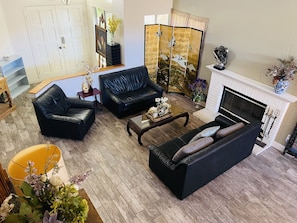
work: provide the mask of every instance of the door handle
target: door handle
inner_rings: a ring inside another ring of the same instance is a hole
[[[65,38],[63,37],[61,37],[61,43],[64,44],[65,44]]]

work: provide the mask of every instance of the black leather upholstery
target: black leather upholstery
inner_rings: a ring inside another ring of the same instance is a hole
[[[188,143],[192,137],[204,129],[213,126],[219,125],[224,127],[231,122],[219,116],[216,120],[191,131],[184,135],[171,140],[159,146],[154,145],[150,145],[149,166],[151,169],[168,188],[181,200],[188,196],[236,164],[250,155],[260,130],[261,123],[257,121],[247,125],[233,133],[221,139],[217,140],[212,144],[201,150],[181,160],[180,162],[176,163],[172,161],[172,157],[180,148]]]
[[[163,89],[158,85],[152,82],[149,77],[146,66],[142,66],[133,68],[111,73],[99,76],[99,80],[102,99],[102,104],[119,118],[147,109],[155,104],[155,98],[162,97]]]
[[[46,136],[51,136],[65,138],[77,139],[81,140],[85,135],[95,120],[95,114],[94,103],[89,101],[80,100],[77,98],[68,98],[60,87],[54,84],[35,100],[31,103],[33,103],[37,118],[42,134]]]

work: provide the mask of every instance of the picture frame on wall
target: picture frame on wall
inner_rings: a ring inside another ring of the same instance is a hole
[[[105,29],[106,29],[106,14],[104,10],[99,8],[97,8],[97,13],[98,23],[99,27],[101,27]]]
[[[96,48],[96,52],[100,55],[104,57],[106,57],[106,53],[107,37],[107,30],[103,28],[98,25],[95,25],[95,34],[96,44],[95,42]]]

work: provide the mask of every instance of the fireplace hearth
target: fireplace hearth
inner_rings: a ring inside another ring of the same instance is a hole
[[[262,108],[259,110],[257,109],[251,113],[256,113],[257,118],[263,122],[261,133],[258,139],[260,146],[255,144],[253,151],[254,154],[258,154],[273,145],[274,141],[283,119],[284,118],[290,103],[297,101],[297,97],[294,96],[287,93],[281,95],[275,94],[273,88],[228,70],[218,70],[213,68],[213,64],[206,67],[212,72],[206,104],[205,108],[194,113],[198,118],[205,122],[209,122],[215,119],[218,114],[226,115],[221,107],[221,103],[224,90],[227,89],[240,96],[244,96],[244,99],[250,100],[259,104]],[[240,118],[247,119],[248,122],[250,118],[242,117],[242,115],[238,115]],[[239,100],[236,96],[235,100]],[[243,110],[247,109],[245,106]],[[236,111],[232,113],[238,113]]]

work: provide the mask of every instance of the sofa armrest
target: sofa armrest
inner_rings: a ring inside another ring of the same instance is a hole
[[[157,146],[153,145],[149,145],[150,155],[150,156],[153,155],[158,158],[159,161],[165,165],[168,169],[173,170],[178,166],[176,163],[175,163],[164,154]]]
[[[220,124],[221,127],[227,127],[237,123],[237,122],[226,117],[221,115],[218,115],[215,119],[216,122]]]
[[[148,86],[156,90],[157,91],[162,93],[163,92],[163,88],[159,85],[155,83],[150,79],[148,79],[147,83],[147,87]]]
[[[68,98],[66,99],[68,103],[71,108],[85,108],[94,109],[95,107],[94,102],[92,101],[81,100],[77,98]]]

